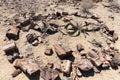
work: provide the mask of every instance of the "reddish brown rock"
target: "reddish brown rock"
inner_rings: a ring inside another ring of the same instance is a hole
[[[98,53],[92,50],[88,53],[89,57],[96,59],[98,59],[99,58]]]
[[[29,30],[34,28],[35,26],[35,24],[31,22],[30,24],[25,26],[26,27],[21,27],[21,30],[25,32],[28,32]]]
[[[64,45],[60,46],[62,47],[64,51],[68,54],[71,54],[72,52],[72,51],[68,46]]]
[[[97,67],[101,65],[105,60],[105,59],[103,54],[98,52],[99,51],[93,50],[92,50],[88,53],[89,57],[89,58],[93,64],[93,65]]]
[[[21,59],[16,59],[13,64],[15,67],[20,67],[23,71],[29,73],[27,74],[31,75],[36,72],[39,71],[39,66],[37,64],[30,61],[26,61]]]
[[[18,28],[14,26],[13,26],[11,27],[10,28],[7,32],[6,35],[8,38],[13,38],[17,37],[19,32],[19,28]]]
[[[11,50],[15,50],[16,49],[16,45],[14,41],[12,40],[7,42],[5,42],[7,43],[3,45],[2,50],[6,51],[6,52]]]
[[[94,66],[95,65],[97,67],[98,67],[103,63],[100,59],[94,60],[96,59],[91,59],[91,60]]]
[[[59,56],[66,56],[71,54],[72,52],[72,51],[69,47],[65,46],[62,46],[57,44],[53,46],[55,47],[54,48],[56,52],[58,55]]]
[[[93,65],[97,66],[97,67],[101,65],[102,63],[102,62],[99,58],[99,56],[95,54],[89,53],[91,62],[93,63]]]
[[[41,77],[45,80],[57,80],[55,79],[59,77],[59,74],[57,70],[54,70],[50,68],[46,67],[45,67],[41,69]]]
[[[80,51],[84,50],[84,48],[82,44],[77,44],[77,46],[76,46],[78,51],[80,52]]]
[[[53,51],[51,47],[46,47],[45,52],[43,52],[47,55],[52,55],[53,53]]]
[[[81,59],[81,60],[78,65],[78,68],[82,70],[83,71],[87,71],[93,68],[93,66],[91,62],[87,59]]]

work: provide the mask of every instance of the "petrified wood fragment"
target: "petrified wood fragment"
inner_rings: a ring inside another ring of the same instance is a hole
[[[19,35],[19,28],[18,28],[14,26],[12,26],[11,28],[10,26],[10,30],[9,28],[6,34],[6,35],[9,39],[13,38],[17,38]]]
[[[26,35],[26,37],[29,43],[30,43],[34,42],[37,38],[37,36],[34,32],[33,34],[30,34]]]
[[[93,66],[91,62],[87,59],[81,59],[81,61],[79,63],[78,68],[82,70],[83,71],[87,71],[93,68]]]
[[[46,67],[45,67],[41,69],[41,77],[45,80],[56,80],[57,77],[59,77],[59,74],[57,70],[54,70],[50,68]]]
[[[16,49],[16,45],[14,41],[12,40],[7,42],[5,42],[7,43],[3,45],[2,50],[5,50],[3,51],[7,52],[11,50],[15,50]]]
[[[52,55],[53,53],[53,51],[51,47],[46,47],[45,52],[43,52],[47,55]]]
[[[30,75],[31,75],[36,72],[39,71],[39,66],[37,64],[30,61],[26,61],[21,59],[16,59],[13,64],[15,67],[19,67],[20,68],[25,72],[26,72]]]
[[[62,57],[71,55],[72,51],[69,47],[65,46],[60,46],[62,45],[55,44],[54,47],[55,50],[58,55],[58,56]]]
[[[84,48],[82,44],[77,44],[77,46],[76,46],[78,51],[80,52],[80,51],[84,50]]]

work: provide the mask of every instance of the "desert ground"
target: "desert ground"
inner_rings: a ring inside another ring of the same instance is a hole
[[[79,26],[85,25],[87,24],[84,22],[91,23],[94,25],[87,25],[88,29],[90,29],[97,26],[96,25],[93,24],[101,24],[99,21],[100,21],[106,25],[110,30],[114,30],[114,32],[118,34],[118,38],[119,39],[114,42],[110,42],[114,47],[115,48],[119,50],[120,48],[120,23],[120,1],[118,0],[118,4],[115,4],[115,6],[119,7],[119,8],[116,9],[109,7],[114,5],[109,3],[104,1],[100,2],[89,2],[91,0],[86,0],[89,1],[84,5],[88,5],[87,11],[88,10],[90,11],[88,12],[83,12],[82,1],[80,0],[53,0],[38,0],[38,3],[32,5],[38,7],[36,11],[36,15],[40,14],[43,16],[47,16],[57,12],[60,13],[64,12],[68,13],[67,15],[63,16],[57,16],[61,18],[50,19],[48,19],[52,17],[47,17],[46,21],[48,21],[48,23],[53,23],[59,25],[59,27],[62,26],[60,29],[57,26],[58,31],[54,33],[46,35],[43,39],[40,36],[40,40],[42,40],[42,43],[40,43],[36,46],[33,46],[27,42],[26,35],[32,33],[34,33],[38,35],[42,35],[43,34],[39,31],[35,29],[31,29],[28,31],[23,32],[25,31],[20,30],[19,37],[19,39],[15,40],[16,46],[18,47],[20,55],[26,55],[25,53],[32,50],[33,54],[27,59],[34,59],[36,60],[39,67],[47,65],[48,62],[55,63],[61,61],[55,52],[53,45],[56,44],[64,44],[70,47],[73,51],[73,56],[75,57],[77,53],[76,52],[76,45],[80,43],[84,46],[84,51],[81,52],[84,53],[88,53],[91,49],[95,49],[99,51],[108,46],[107,41],[106,43],[107,38],[102,35],[104,33],[101,31],[91,31],[86,33],[82,32],[78,35],[78,33],[70,34],[66,33],[63,28],[67,23],[72,22],[76,25],[77,22]],[[17,77],[12,77],[11,75],[15,69],[15,68],[12,63],[9,62],[5,53],[2,49],[4,40],[6,37],[6,33],[10,26],[17,26],[20,22],[16,23],[14,22],[14,18],[17,14],[21,14],[22,12],[18,7],[18,11],[17,11],[14,6],[12,9],[5,6],[2,2],[2,0],[1,0],[0,9],[0,80],[43,80],[39,74],[33,76],[29,76],[27,75],[23,72],[16,76]],[[66,76],[62,74],[64,73],[59,73],[60,78],[55,80],[119,80],[120,78],[120,69],[118,65],[118,69],[102,69],[100,73],[96,73],[90,72],[80,77],[74,79],[73,77],[75,76],[74,69],[74,59],[73,61],[72,70],[69,76]],[[54,53],[50,56],[44,54],[45,48],[48,46],[52,47]],[[97,47],[89,42],[93,40],[95,40],[99,42],[104,47]],[[84,18],[78,15],[81,14],[84,16],[88,16],[94,15],[100,18],[98,22],[96,19],[88,18],[86,17]],[[89,9],[89,4],[93,7]],[[81,26],[77,29],[81,31]],[[30,0],[20,0],[23,1],[32,1]],[[64,21],[68,19],[68,22]],[[29,7],[26,11],[28,10],[29,13]],[[77,16],[74,14],[78,13]],[[10,1],[14,1],[12,0],[7,0]],[[24,9],[23,12],[25,11]],[[16,16],[19,17],[21,16]]]

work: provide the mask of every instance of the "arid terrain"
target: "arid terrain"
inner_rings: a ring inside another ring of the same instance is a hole
[[[5,39],[10,40],[12,40],[5,37],[8,29],[12,26],[17,26],[24,21],[29,18],[31,18],[31,16],[30,12],[33,11],[38,18],[39,13],[40,15],[40,21],[45,21],[45,24],[51,27],[47,27],[47,29],[43,27],[42,28],[38,21],[34,21],[33,19],[33,23],[39,24],[32,27],[29,31],[25,31],[20,28],[19,37],[19,38],[14,40],[21,56],[26,60],[31,59],[31,60],[35,60],[39,67],[39,68],[43,67],[47,65],[47,63],[54,63],[52,64],[60,63],[61,60],[56,53],[56,51],[53,45],[57,44],[61,44],[69,46],[72,51],[72,57],[66,58],[62,60],[64,60],[68,59],[72,62],[72,66],[71,64],[72,69],[69,74],[65,75],[63,74],[64,72],[59,71],[59,79],[57,78],[56,80],[119,80],[120,78],[120,69],[118,65],[118,69],[115,69],[110,66],[106,68],[100,69],[100,73],[96,73],[93,71],[82,73],[82,76],[78,77],[76,77],[75,69],[77,58],[79,57],[78,54],[80,54],[83,58],[87,56],[87,60],[89,58],[88,54],[90,50],[94,49],[101,53],[106,47],[111,47],[118,50],[119,53],[120,49],[120,0],[115,0],[119,2],[115,3],[109,3],[105,1],[107,0],[100,2],[91,2],[91,0],[85,0],[89,2],[85,2],[80,0],[33,0],[32,4],[32,0],[21,0],[23,3],[19,3],[19,5],[20,5],[24,4],[24,5],[22,9],[22,7],[18,6],[14,6],[14,4],[8,2],[11,1],[11,2],[15,0],[1,0],[0,1],[1,1],[0,8],[0,80],[48,80],[46,79],[42,79],[41,76],[41,71],[40,69],[40,73],[32,76],[27,75],[24,71],[15,77],[10,76],[14,72],[15,68],[13,65],[13,62],[9,62],[7,58],[7,56],[4,50],[3,49],[2,50]],[[31,34],[31,33],[35,33],[38,37],[39,43],[35,46],[27,41],[26,35]],[[54,54],[50,55],[46,55],[44,52],[48,46],[52,48]],[[78,52],[76,48],[76,44],[80,44],[84,46],[84,50]],[[106,37],[105,29],[106,25],[109,30],[108,31],[113,31],[113,35],[109,37],[110,32]],[[69,32],[73,30],[69,29],[69,22],[71,26],[76,26],[75,32]],[[24,1],[31,1],[30,5],[26,4],[25,5]],[[117,39],[114,40],[114,33],[117,34]],[[6,4],[2,1],[8,1]],[[119,56],[120,58],[120,52],[119,54],[118,58]],[[98,0],[94,0],[92,1],[96,1]],[[32,52],[32,54],[30,53],[28,52]],[[82,61],[77,61],[80,62]],[[52,80],[54,79],[49,79]]]

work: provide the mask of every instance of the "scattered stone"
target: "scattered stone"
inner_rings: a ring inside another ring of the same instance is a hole
[[[78,68],[83,71],[88,71],[93,68],[93,66],[91,62],[87,59],[81,59],[81,60],[78,64]]]
[[[18,75],[22,72],[20,69],[16,69],[11,75],[13,76],[11,77],[16,77]]]
[[[30,75],[31,75],[36,72],[39,71],[39,66],[37,64],[30,61],[26,61],[21,59],[16,59],[13,64],[15,67],[19,67],[20,68],[25,72],[26,72]]]
[[[64,49],[67,54],[71,54],[73,51],[66,45],[64,45],[60,46]]]
[[[43,31],[45,27],[45,23],[42,22],[42,21],[38,21],[34,24],[38,24],[33,28],[36,29],[41,29]]]
[[[72,51],[69,47],[65,46],[60,46],[62,45],[55,44],[54,47],[55,50],[58,55],[58,56],[63,57],[64,56],[71,55]]]
[[[56,33],[58,30],[59,25],[54,23],[49,23],[50,26],[47,31],[48,34]]]
[[[45,67],[41,69],[41,77],[45,80],[57,80],[55,79],[59,77],[59,74],[57,70],[54,70],[50,68],[46,67]]]
[[[37,41],[37,36],[34,32],[33,34],[28,34],[26,37],[29,43],[31,43],[35,41],[36,39]]]
[[[81,52],[83,49],[84,51],[84,48],[82,44],[77,44],[77,46],[76,46],[78,51]]]
[[[24,19],[20,24],[20,28],[25,27],[29,25],[30,25],[31,21],[31,20],[27,18],[28,19]]]
[[[99,58],[98,54],[95,50],[91,50],[88,54],[90,58],[91,56],[91,58],[98,59]]]
[[[64,73],[69,74],[72,66],[72,62],[69,60],[62,60],[61,63],[61,71]]]
[[[16,58],[19,58],[19,53],[15,43],[13,40],[9,40],[11,41],[5,41],[5,43],[4,43],[2,48],[5,52],[5,54],[7,57],[8,61],[12,63]]]
[[[117,67],[118,69],[118,64],[116,59],[114,57],[110,63],[111,67],[116,69]]]
[[[5,42],[7,43],[3,45],[2,50],[6,51],[4,52],[10,52],[8,51],[15,50],[16,49],[16,45],[14,41],[13,40],[9,40],[11,41]]]
[[[94,60],[96,59],[91,59],[91,61],[93,64],[94,65],[97,67],[98,67],[103,63],[100,59]]]
[[[52,55],[53,53],[53,51],[51,47],[46,47],[45,52],[46,55]]]
[[[57,18],[61,18],[62,16],[63,15],[59,12],[56,12],[56,16]]]
[[[37,40],[33,41],[32,44],[33,46],[37,46],[39,43],[39,41]]]
[[[22,27],[21,29],[22,31],[27,32],[31,29],[31,26],[29,25],[25,27]]]
[[[10,26],[10,30],[9,28],[6,34],[6,35],[9,39],[18,37],[19,35],[19,28],[18,28],[14,26],[12,26],[11,28]]]
[[[98,52],[97,50],[92,49],[88,54],[88,56],[94,66],[99,67],[105,60],[103,54]]]

